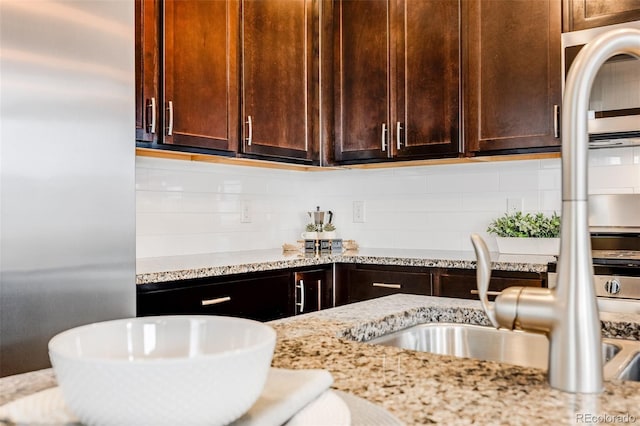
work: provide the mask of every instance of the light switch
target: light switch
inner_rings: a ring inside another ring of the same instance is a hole
[[[365,221],[365,202],[363,201],[354,201],[353,204],[353,222],[356,223],[364,223]]]
[[[252,221],[252,211],[251,204],[250,202],[245,200],[241,202],[241,213],[240,222],[243,223],[251,223]]]

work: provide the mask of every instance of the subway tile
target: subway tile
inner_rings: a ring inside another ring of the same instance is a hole
[[[332,210],[341,238],[357,240],[362,247],[384,247],[471,250],[468,233],[475,232],[483,233],[491,219],[505,213],[507,198],[522,198],[524,211],[560,211],[560,159],[412,167],[377,170],[343,170],[308,173],[158,159],[136,158],[137,256],[142,257],[280,247],[282,243],[296,241],[309,219],[306,212],[318,205],[324,210]],[[640,192],[640,147],[616,152],[598,153],[590,168],[590,193]],[[352,223],[353,200],[366,201],[366,223]],[[240,223],[240,203],[245,200],[251,203],[253,219],[251,223]],[[491,249],[495,249],[495,241],[490,235],[487,241]]]
[[[539,187],[538,170],[527,170],[523,171],[516,171],[500,172],[499,181],[499,191],[518,191],[537,190]]]

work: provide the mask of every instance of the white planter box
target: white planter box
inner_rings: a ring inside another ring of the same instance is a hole
[[[509,254],[525,254],[548,255],[558,255],[560,247],[560,238],[528,238],[506,237],[496,237],[498,248],[500,253]]]

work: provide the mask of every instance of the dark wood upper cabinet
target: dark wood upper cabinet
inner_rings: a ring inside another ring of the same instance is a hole
[[[459,57],[460,51],[459,28],[459,7],[457,1],[411,0],[398,1],[398,7],[392,10],[395,16],[393,27],[399,27],[391,33],[395,35],[392,67],[395,84],[391,114],[394,118],[391,124],[395,133],[390,139],[394,141],[394,157],[405,159],[438,155],[458,154],[459,150]]]
[[[159,51],[158,47],[159,25],[159,5],[157,0],[136,0],[135,5],[135,100],[136,140],[147,142],[156,142],[160,124],[158,115],[161,108],[159,96],[158,76],[159,72]]]
[[[459,23],[458,2],[429,0],[393,1],[367,0],[351,1],[345,0],[333,2],[334,84],[334,155],[337,162],[354,162],[396,158],[401,159],[420,158],[436,155],[458,153],[459,55]]]
[[[390,97],[390,59],[388,30],[389,14],[389,5],[388,1],[372,0],[363,0],[355,1],[345,0],[334,2],[333,10],[334,34],[334,117],[335,127],[334,154],[337,161],[384,159],[389,157],[388,142]]]
[[[235,151],[237,147],[239,118],[238,73],[238,27],[239,5],[236,0],[218,1],[189,1],[165,0],[164,5],[164,143],[168,144],[228,151]]]
[[[489,153],[499,151],[538,148],[548,149],[560,146],[559,129],[559,106],[561,102],[561,0],[514,1],[510,0],[466,0],[462,11],[464,79],[464,108],[465,144],[470,154]]]
[[[317,108],[317,52],[314,52],[315,32],[314,24],[317,20],[317,2],[313,0],[243,0],[242,5],[242,96],[243,138],[240,151],[247,154],[309,160],[317,156],[318,137],[315,130]]]
[[[563,0],[563,31],[567,32],[633,21],[640,20],[640,0]]]

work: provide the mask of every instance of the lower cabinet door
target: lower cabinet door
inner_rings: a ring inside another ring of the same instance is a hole
[[[332,271],[330,268],[317,269],[300,271],[294,272],[295,285],[294,289],[295,307],[295,314],[300,314],[317,311],[335,306],[334,305]]]
[[[251,278],[245,278],[213,283],[208,283],[197,280],[193,280],[169,284],[165,284],[167,289],[162,289],[163,284],[155,284],[156,290],[138,292],[138,316],[183,314],[218,315],[241,317],[263,321],[267,321],[293,315],[293,301],[290,289],[291,283],[291,274],[287,272],[281,274]],[[175,285],[182,285],[176,289]]]

